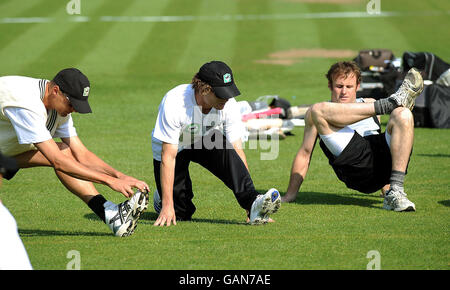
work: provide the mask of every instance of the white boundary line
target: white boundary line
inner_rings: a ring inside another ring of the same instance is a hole
[[[313,13],[279,14],[270,14],[228,15],[206,16],[194,16],[190,15],[184,16],[102,16],[94,18],[86,16],[71,16],[65,19],[69,22],[91,22],[95,21],[104,22],[144,23],[149,22],[179,22],[202,21],[240,21],[263,20],[284,20],[307,19],[328,19],[351,18],[370,18],[389,17],[412,16],[429,16],[450,15],[450,11],[395,12],[381,12],[378,14],[370,14],[366,12],[357,12],[335,12]],[[6,17],[0,19],[0,24],[13,24],[48,23],[58,22],[59,20],[49,17]]]

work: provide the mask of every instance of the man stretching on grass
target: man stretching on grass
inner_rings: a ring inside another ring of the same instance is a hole
[[[144,182],[123,174],[110,166],[86,148],[76,134],[71,115],[72,112],[85,113],[90,113],[91,109],[88,100],[90,84],[86,76],[77,69],[71,68],[60,71],[51,81],[20,76],[10,76],[0,77],[0,149],[5,155],[13,157],[20,168],[43,166],[53,167],[57,177],[66,188],[85,202],[110,228],[116,236],[127,236],[133,233],[140,215],[147,208],[148,198],[148,185]],[[118,205],[106,200],[103,196],[98,193],[92,182],[108,185],[112,189],[132,198]],[[11,179],[17,171],[3,175],[7,179]],[[55,142],[52,138],[61,138],[62,142]],[[140,190],[133,194],[133,187]]]
[[[371,193],[383,188],[389,188],[384,199],[383,209],[401,211],[415,211],[415,205],[407,199],[403,184],[413,144],[414,125],[411,111],[414,105],[414,99],[423,91],[423,81],[419,72],[413,69],[408,72],[399,90],[388,98],[378,100],[370,99],[356,99],[356,93],[360,85],[361,79],[360,70],[354,62],[340,62],[331,66],[327,74],[329,88],[331,92],[331,102],[325,102],[314,104],[308,111],[305,118],[305,126],[303,142],[293,162],[289,184],[286,195],[282,197],[282,202],[290,202],[294,201],[308,170],[317,137],[320,137],[320,146],[327,157],[338,178],[345,183],[347,187],[364,193]],[[379,121],[376,115],[391,114],[385,133],[381,133]]]
[[[159,107],[159,111],[155,127],[152,133],[152,146],[155,181],[157,186],[157,190],[154,195],[154,208],[159,215],[154,226],[175,225],[177,220],[190,220],[196,209],[192,201],[193,196],[192,185],[188,168],[191,161],[198,163],[222,180],[233,192],[241,207],[247,211],[250,224],[261,224],[269,222],[269,214],[276,212],[280,205],[280,195],[276,189],[272,189],[261,195],[255,190],[254,185],[249,173],[245,155],[242,146],[241,139],[244,128],[241,119],[240,111],[234,98],[240,94],[235,84],[231,69],[225,63],[218,61],[214,61],[204,64],[193,78],[191,84],[182,84],[169,91],[164,97]],[[213,193],[215,188],[208,188]]]

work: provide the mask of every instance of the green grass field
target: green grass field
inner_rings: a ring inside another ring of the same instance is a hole
[[[324,75],[332,63],[349,57],[297,57],[291,65],[262,64],[256,61],[271,59],[271,53],[296,49],[358,50],[372,48],[390,48],[398,58],[406,51],[429,51],[450,62],[449,18],[450,2],[445,0],[413,1],[381,1],[381,12],[397,12],[369,18],[366,12],[367,1],[336,1],[332,4],[290,0],[181,0],[131,1],[81,0],[81,15],[67,15],[66,0],[0,0],[0,75],[23,75],[50,79],[63,67],[78,67],[88,76],[92,84],[90,102],[94,114],[73,116],[78,134],[88,148],[116,168],[145,181],[154,189],[151,145],[150,141],[159,103],[166,92],[176,85],[189,82],[202,63],[215,59],[225,61],[232,67],[241,95],[238,100],[254,100],[261,95],[278,95],[296,105],[328,100],[329,93]],[[245,225],[245,215],[232,194],[220,181],[196,164],[191,165],[197,211],[192,222],[180,222],[175,226],[161,228],[152,226],[157,217],[152,207],[144,214],[134,235],[127,238],[116,238],[88,207],[63,187],[50,168],[22,169],[12,181],[4,181],[0,197],[16,219],[22,239],[35,269],[65,269],[71,258],[66,255],[73,249],[80,253],[82,269],[234,269],[357,269],[364,270],[371,260],[365,256],[372,250],[379,251],[381,269],[449,269],[450,157],[450,135],[448,130],[415,128],[415,142],[405,186],[408,197],[416,204],[417,212],[401,213],[389,212],[382,209],[383,200],[378,194],[366,195],[350,190],[338,181],[321,150],[316,146],[309,172],[295,203],[283,205],[273,217],[276,223],[253,227]],[[288,183],[290,167],[302,140],[303,128],[296,128],[293,135],[279,142],[279,156],[274,160],[261,160],[262,149],[245,149],[251,174],[258,190],[263,192],[274,186],[284,195]],[[119,203],[124,197],[104,186],[95,186],[106,198]],[[151,18],[146,16],[193,16],[173,18]],[[360,12],[353,17],[345,12]]]

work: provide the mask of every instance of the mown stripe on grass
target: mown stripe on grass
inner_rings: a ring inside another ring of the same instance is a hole
[[[45,23],[30,25],[29,29],[22,32],[4,47],[0,51],[0,60],[2,60],[2,69],[1,73],[4,75],[11,74],[26,74],[32,77],[35,72],[38,76],[43,77],[42,72],[47,70],[47,66],[31,67],[30,65],[44,52],[62,35],[64,35],[72,26],[71,24],[61,25]],[[47,6],[43,6],[42,9],[46,10],[46,9],[53,10],[53,15],[60,14],[60,9],[65,9],[62,7],[54,7],[51,9]],[[5,26],[12,26],[9,24],[5,24]],[[55,55],[60,52],[54,52]],[[17,24],[21,26],[25,24]]]
[[[208,23],[201,21],[194,21],[194,25],[191,31],[191,34],[176,67],[177,72],[184,73],[191,75],[198,71],[201,65],[212,60],[220,60],[229,63],[233,52],[234,36],[236,32],[236,21],[212,21]],[[236,12],[236,1],[231,1],[216,3],[209,1],[203,1],[202,5],[198,9],[200,15],[207,15],[213,11],[216,13],[223,13],[232,14]]]
[[[179,59],[183,57],[183,53],[189,40],[193,28],[195,24],[193,22],[179,23],[172,23],[158,22],[153,25],[150,31],[146,35],[142,35],[144,39],[141,44],[136,53],[130,61],[125,71],[131,75],[141,75],[145,76],[151,73],[174,72],[177,66]],[[188,15],[196,15],[201,1],[170,1],[162,12],[165,15],[172,15],[182,13]],[[200,42],[199,47],[202,47]]]
[[[417,52],[418,51],[426,51],[434,53],[448,61],[450,57],[450,47],[448,44],[448,27],[450,27],[450,16],[444,14],[434,15],[428,15],[416,15],[400,19],[386,19],[385,21],[395,28],[398,34],[402,35],[407,46],[406,46],[402,52],[406,50]],[[421,4],[427,3],[427,10],[435,9],[436,13],[443,10],[436,10],[436,3],[434,4],[426,1]],[[430,46],[434,46],[434,50],[430,51]]]
[[[10,17],[27,16],[31,14],[29,13],[24,13],[24,11],[32,12],[34,10],[30,10],[30,7],[35,7],[44,6],[43,4],[44,0],[36,1],[22,1],[18,6],[18,1],[8,0],[2,0],[0,3],[0,17]]]
[[[110,23],[95,23],[91,22],[83,23],[79,23],[69,24],[71,29],[65,31],[64,35],[58,38],[29,65],[31,67],[42,67],[46,65],[53,67],[56,69],[67,67],[75,67],[85,55],[95,47],[112,26]],[[120,14],[130,3],[121,1],[112,3],[109,1],[102,1],[92,14],[96,15],[107,12]]]
[[[40,37],[43,32],[39,32],[43,24],[23,24],[6,24],[0,26],[0,60],[2,60],[2,74],[10,72],[19,72],[17,62],[22,62],[33,54],[35,52],[29,48],[33,46],[35,41],[42,43],[44,36]],[[8,13],[8,17],[16,16],[21,17],[21,16],[26,17],[33,15],[37,17],[43,17],[55,15],[59,9],[63,9],[63,5],[59,2],[43,3],[46,1],[26,1],[26,3],[19,5],[15,2],[13,7],[8,7],[9,5],[1,9],[2,13]],[[6,60],[12,60],[16,61],[11,66],[9,70],[8,66],[9,62]],[[23,9],[12,9],[18,6]],[[12,58],[10,57],[14,55],[21,56]]]
[[[7,5],[1,5],[0,10],[2,13],[7,13],[6,17],[28,17],[32,15],[35,17],[47,17],[56,14],[58,10],[63,9],[61,2],[55,2],[45,3],[45,1],[25,1],[19,5],[18,5],[16,1]],[[28,48],[26,44],[32,41],[23,39],[27,32],[38,27],[39,24],[33,23],[27,23],[17,24],[11,23],[11,24],[0,25],[0,59],[4,59],[1,50],[6,49],[11,46],[14,46],[16,40],[22,43],[23,48]],[[7,53],[5,57],[8,58],[12,55],[9,52],[18,52],[14,47]],[[28,35],[32,36],[39,35],[36,31],[31,31]]]
[[[363,46],[363,41],[357,32],[357,23],[354,22],[362,18],[343,18],[339,19],[318,19],[313,21],[316,25],[319,36],[320,41],[319,48],[336,49],[353,49],[357,50]],[[342,7],[338,5],[332,7],[337,11],[341,11]]]
[[[235,69],[244,68],[256,58],[261,58],[274,50],[275,46],[275,26],[273,20],[263,20],[259,19],[252,21],[238,21],[236,24],[236,31],[234,41],[234,46],[233,63],[236,64]],[[268,15],[272,14],[272,8],[269,1],[265,0],[258,1],[258,7],[253,7],[252,4],[245,1],[239,1],[238,7],[238,12],[243,15],[245,14]]]
[[[392,50],[396,56],[400,56],[403,51],[410,48],[408,41],[406,39],[404,34],[400,31],[386,19],[361,19],[359,20],[352,20],[353,25],[355,28],[355,33],[361,41],[360,49],[374,49],[383,48]]]
[[[299,20],[295,19],[296,20],[276,21],[274,22],[275,28],[274,27],[275,46],[275,50],[278,51],[293,49],[312,48],[320,48],[320,41],[318,27],[315,21],[308,19],[303,19]],[[310,6],[304,3],[297,3],[299,10],[308,14],[312,13]],[[276,5],[275,1],[272,5]]]
[[[140,23],[109,23],[110,29],[104,32],[97,43],[95,47],[86,52],[84,58],[79,61],[78,65],[85,68],[92,75],[96,74],[105,75],[111,75],[118,76],[126,74],[126,68],[134,55],[135,55],[145,39],[145,35],[151,30],[154,24],[150,23],[143,25]],[[122,11],[122,15],[133,15],[144,12],[148,7],[148,2],[135,1]],[[165,7],[167,2],[161,1],[156,4],[151,6],[151,12],[158,14]]]

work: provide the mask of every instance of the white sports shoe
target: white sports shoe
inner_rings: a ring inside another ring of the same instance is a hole
[[[114,235],[122,237],[129,236],[134,233],[134,231],[137,226],[137,222],[143,212],[147,209],[148,205],[148,191],[142,192],[138,190],[133,195],[130,199],[118,205],[108,200],[104,205],[105,209],[105,217],[106,223],[110,228],[113,231]]]
[[[393,210],[398,212],[405,211],[415,211],[415,204],[408,200],[407,195],[403,190],[393,189],[389,189],[386,193],[383,204],[383,208],[387,210]]]
[[[389,98],[395,101],[397,105],[402,106],[411,110],[413,109],[415,102],[415,98],[420,95],[424,88],[423,79],[419,71],[418,72],[415,68],[411,68],[408,72],[403,81],[399,89],[393,94]]]
[[[250,224],[254,225],[263,224],[267,223],[269,219],[269,215],[273,213],[277,212],[280,207],[281,203],[281,199],[278,190],[272,188],[263,195],[258,195],[252,205],[250,213]]]

